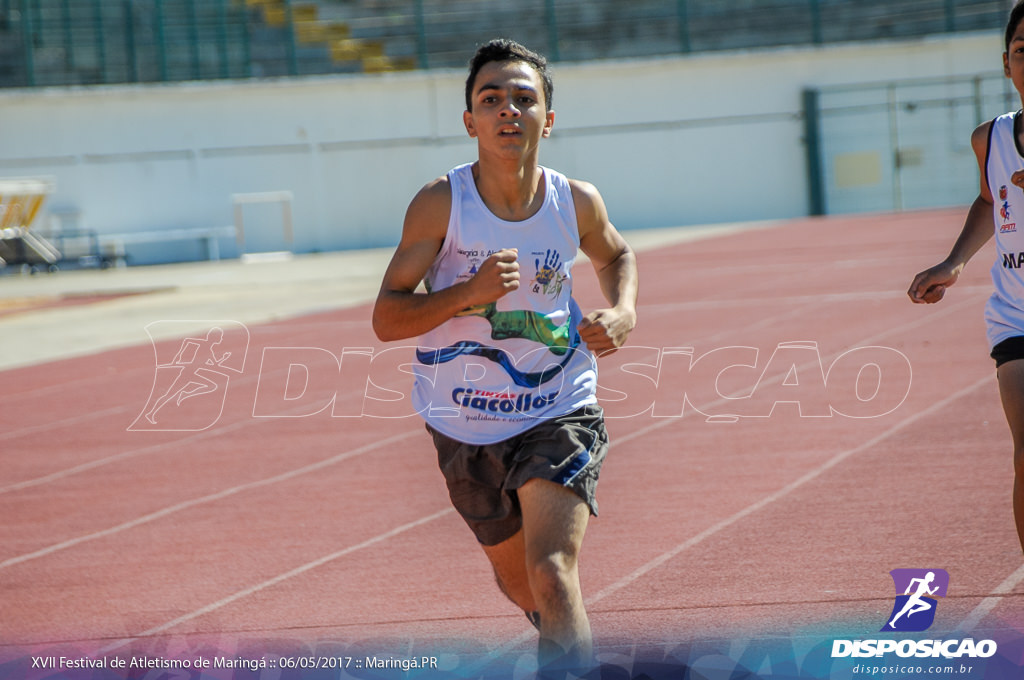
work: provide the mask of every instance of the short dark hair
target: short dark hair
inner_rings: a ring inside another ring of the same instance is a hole
[[[472,103],[473,89],[477,75],[483,66],[490,62],[519,61],[526,63],[535,69],[541,78],[545,100],[546,110],[551,110],[553,94],[553,83],[545,57],[512,40],[502,38],[494,39],[479,47],[469,63],[469,74],[466,81],[465,89],[466,107],[468,111],[472,111]]]
[[[1024,17],[1024,0],[1017,0],[1009,15],[1005,31],[1005,42],[1006,52],[1009,52],[1010,43],[1019,25]]]

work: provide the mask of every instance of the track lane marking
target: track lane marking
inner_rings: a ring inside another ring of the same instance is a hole
[[[1003,601],[1005,595],[1010,594],[1017,585],[1024,581],[1024,565],[1019,567],[991,592],[989,596],[983,599],[953,631],[958,632],[969,633],[997,606]]]
[[[29,553],[6,559],[0,563],[0,569],[43,557],[90,541],[109,536],[155,521],[181,511],[216,501],[251,490],[284,481],[328,467],[348,459],[391,445],[420,434],[420,430],[412,430],[351,450],[323,460],[270,477],[232,487],[204,496],[177,503],[109,528],[76,537]]]
[[[184,623],[214,611],[243,598],[271,587],[342,557],[377,544],[455,512],[454,508],[449,507],[408,523],[402,525],[352,546],[340,550],[307,563],[267,580],[244,589],[183,615],[130,637],[121,640],[97,651],[96,655],[106,654],[139,639],[156,635]]]
[[[986,376],[923,410],[915,413],[858,446],[839,453],[824,463],[778,490],[728,517],[656,557],[584,600],[587,608],[631,585],[652,571],[662,566],[677,556],[745,518],[781,499],[820,476],[849,458],[874,446],[927,416],[931,415],[986,384],[991,380],[991,376]],[[531,627],[489,654],[486,659],[469,670],[474,671],[485,666],[536,636],[536,630]],[[1014,573],[1024,579],[1024,566]]]

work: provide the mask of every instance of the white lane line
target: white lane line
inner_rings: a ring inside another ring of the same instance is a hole
[[[55,481],[116,462],[200,441],[232,432],[248,426],[267,422],[250,417],[213,429],[208,429],[175,441],[162,443],[124,451],[35,478],[0,487],[0,494],[23,490]]]
[[[122,647],[138,639],[155,635],[216,610],[243,598],[261,591],[347,555],[382,542],[415,528],[455,512],[450,507],[407,523],[355,545],[340,550],[312,561],[260,583],[239,591],[212,603],[133,636],[119,641],[99,650],[96,654],[101,655]]]
[[[682,553],[771,504],[783,498],[847,459],[874,446],[923,418],[943,409],[952,403],[991,381],[991,376],[986,376],[927,408],[908,417],[876,436],[858,446],[841,453],[777,491],[765,497],[654,558],[595,594],[584,599],[587,608],[631,585],[652,571],[662,566]],[[476,670],[503,656],[536,636],[535,629],[529,628],[494,651],[469,670]],[[1024,579],[1024,566],[1018,571]],[[1007,585],[1009,579],[1000,588]]]
[[[0,494],[8,493],[34,487],[59,480],[73,475],[123,460],[160,451],[166,448],[203,440],[210,437],[231,432],[252,423],[253,419],[247,419],[212,429],[202,431],[181,440],[126,451],[84,463],[39,477],[0,487]],[[889,329],[861,341],[856,347],[872,342],[881,337],[913,328],[921,324],[953,313],[963,306],[976,303],[969,295],[962,300],[950,304],[901,326]],[[668,425],[675,419],[656,423],[636,433],[619,438],[620,442]],[[811,296],[804,300],[810,307],[815,298]],[[967,288],[972,293],[983,288],[976,286]],[[644,308],[653,310],[662,306],[652,305]],[[765,326],[760,321],[751,327]],[[709,405],[709,408],[724,402],[719,401]],[[719,332],[709,337],[712,339],[722,334]],[[791,312],[786,312],[781,317],[789,316]],[[245,378],[242,380],[250,380],[255,378]],[[721,304],[716,301],[715,305]]]
[[[897,335],[910,331],[939,317],[950,315],[961,307],[977,302],[968,299],[949,306],[933,314],[915,319],[900,326],[890,328],[874,334],[860,340],[846,348],[821,358],[819,364],[809,362],[796,367],[799,375],[805,370],[816,368],[825,361],[834,360],[846,352],[859,347],[869,346],[890,335]],[[632,432],[617,436],[612,444],[622,444],[673,424],[683,419],[682,417],[664,417],[649,425]],[[692,408],[701,413],[708,413],[714,408],[734,401],[735,394]],[[763,379],[762,384],[772,384],[784,380],[788,374],[780,374]],[[989,379],[994,380],[994,373]]]
[[[980,602],[975,608],[954,630],[958,632],[970,633],[1002,600],[1004,596],[1012,592],[1015,587],[1024,580],[1024,565],[1022,565],[993,590],[991,594]]]
[[[112,407],[102,410],[89,412],[59,420],[35,424],[16,430],[0,432],[0,440],[13,439],[43,431],[54,430],[113,415],[137,410],[139,405]],[[105,380],[110,376],[95,375],[90,377],[22,393],[7,395],[0,395],[0,404],[16,398],[23,403],[26,399],[45,395],[54,392],[65,392],[72,387],[84,383],[93,383]],[[250,374],[241,376],[230,383],[236,387],[257,382],[260,376]],[[151,367],[134,369],[118,374],[117,378],[123,378],[127,375],[152,371]],[[287,369],[283,369],[274,373],[284,373]]]
[[[710,527],[643,565],[591,597],[587,601],[588,606],[601,600],[629,585],[648,573],[677,556],[681,553],[754,513],[783,498],[847,459],[873,447],[921,419],[931,415],[990,382],[992,377],[987,376],[895,424],[883,432],[855,447],[842,452],[782,488]]]
[[[91,412],[58,420],[50,421],[7,431],[0,433],[0,441],[27,436],[41,432],[47,432],[77,425],[92,420],[111,416],[126,412],[134,411],[136,407],[119,406]]]
[[[43,557],[90,541],[109,536],[149,523],[187,509],[213,502],[247,491],[285,481],[295,477],[317,471],[354,457],[391,445],[420,434],[420,430],[412,430],[337,455],[275,476],[239,485],[211,494],[178,503],[109,528],[76,537],[33,552],[6,559],[0,563],[0,569]]]
[[[878,443],[923,417],[930,414],[978,388],[992,381],[992,376],[988,375],[924,410],[912,415],[859,446],[839,454],[785,487],[725,519],[640,567],[636,570],[585,600],[587,607],[622,589],[689,548],[694,546],[751,514],[778,500],[848,458]],[[876,342],[885,336],[910,330],[927,322],[934,321],[937,316],[945,316],[964,306],[975,303],[975,300],[966,299],[929,315],[867,337],[850,347],[857,347]],[[521,634],[507,642],[473,666],[470,670],[481,668],[533,638],[537,634],[534,628],[528,628]],[[673,424],[682,418],[667,418],[635,431],[615,437],[613,444],[619,445]],[[698,411],[704,411],[729,400],[723,398],[697,408]],[[768,380],[782,380],[786,376],[778,375]],[[843,353],[836,352],[835,357]]]
[[[181,439],[124,451],[35,478],[0,487],[0,494],[18,491],[56,481],[83,472],[124,460],[190,444],[229,433],[253,425],[261,425],[274,420],[266,418],[257,418],[249,415],[238,421],[200,431]],[[301,406],[280,415],[285,418],[291,413],[301,413],[307,408]],[[89,418],[91,414],[85,414],[82,418]]]
[[[821,465],[774,493],[765,497],[730,517],[721,521],[644,565],[588,599],[587,604],[595,603],[626,586],[691,547],[700,543],[713,535],[785,496],[851,456],[864,451],[924,417],[929,415],[984,385],[992,382],[993,376],[986,375],[968,386],[921,411],[915,413],[858,446],[838,454]],[[934,319],[936,315],[929,315],[863,339],[852,347],[857,347],[875,342],[888,335],[905,332]],[[638,438],[680,419],[667,419],[615,439],[620,443]],[[955,308],[974,301],[965,300],[942,311],[949,313]],[[697,409],[704,411],[727,400],[723,399]],[[772,378],[782,380],[785,376],[779,375]]]
[[[644,307],[645,311],[661,313],[682,311],[687,310],[733,308],[754,306],[812,304],[824,303],[829,304],[860,301],[903,300],[911,304],[905,292],[889,290],[882,291],[855,291],[840,293],[796,295],[773,297],[727,297],[719,299],[702,299],[654,304]],[[970,295],[981,293],[987,298],[992,292],[992,286],[975,285],[959,288],[958,293]]]

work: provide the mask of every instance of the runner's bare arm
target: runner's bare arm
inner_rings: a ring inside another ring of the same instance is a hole
[[[444,289],[421,294],[415,291],[444,243],[451,209],[451,193],[447,178],[442,177],[425,186],[414,198],[407,211],[400,242],[385,273],[373,312],[373,328],[379,339],[386,342],[419,336],[438,326],[468,307],[492,302],[519,286],[517,254],[513,249],[502,250],[488,257],[471,279]]]
[[[986,161],[988,153],[988,143],[991,121],[976,128],[972,135],[971,142],[980,168],[981,182],[979,194],[970,208],[960,235],[945,260],[918,274],[913,281],[908,291],[909,298],[915,303],[935,303],[942,299],[947,288],[954,285],[966,264],[995,233],[992,219],[993,199],[987,180]],[[1024,170],[1014,174],[1015,182],[1020,177],[1024,182]]]
[[[635,255],[629,245],[610,222],[604,202],[596,188],[589,183],[572,180],[571,185],[580,236],[580,248],[590,259],[597,275],[604,296],[611,306],[589,312],[579,326],[580,335],[590,350],[599,355],[613,352],[623,345],[636,324],[636,304],[638,292],[638,274]]]

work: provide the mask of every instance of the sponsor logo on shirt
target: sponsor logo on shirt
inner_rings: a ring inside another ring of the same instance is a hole
[[[1018,252],[1014,253],[1003,253],[1002,260],[1002,266],[1006,269],[1018,269],[1024,267],[1024,252]]]

